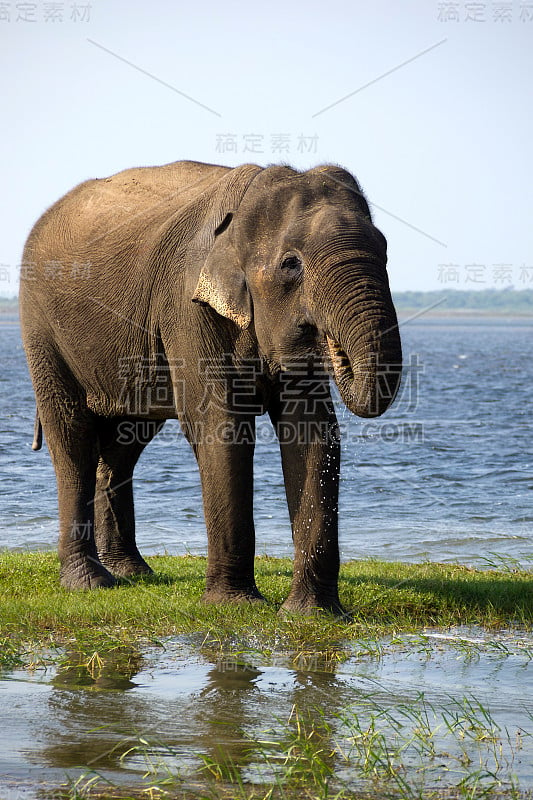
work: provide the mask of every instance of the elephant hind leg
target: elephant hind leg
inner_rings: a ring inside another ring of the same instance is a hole
[[[99,455],[96,473],[96,484],[94,497],[96,546],[100,560],[105,567],[116,576],[127,577],[139,574],[148,574],[153,571],[142,557],[136,544],[133,490],[132,481],[134,468],[145,446],[161,428],[164,423],[160,421],[148,421],[144,420],[140,423],[129,419],[107,419],[99,421]]]
[[[38,411],[55,471],[58,491],[59,521],[59,543],[60,577],[62,586],[68,589],[89,589],[112,586],[115,582],[113,577],[98,559],[94,536],[94,490],[96,478],[97,453],[95,417],[87,407],[82,392],[58,353],[51,347],[46,347],[43,342],[44,337],[27,337],[26,346],[29,366],[37,401]]]

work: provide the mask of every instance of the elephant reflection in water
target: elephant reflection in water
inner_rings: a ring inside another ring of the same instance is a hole
[[[102,655],[95,651],[91,655],[77,651],[67,651],[66,658],[52,681],[53,685],[59,688],[68,688],[77,689],[83,687],[91,689],[126,690],[135,688],[136,684],[131,680],[142,668],[144,660],[141,654],[136,648],[129,646],[122,646]]]
[[[139,675],[145,663],[140,652],[133,648],[91,660],[74,653],[53,680],[54,689],[49,700],[49,725],[34,732],[33,741],[39,745],[31,751],[32,760],[77,776],[86,768],[94,770],[115,782],[139,783],[148,766],[143,753],[164,772],[193,778],[199,766],[207,780],[213,777],[251,781],[265,773],[265,747],[261,743],[268,739],[280,743],[270,751],[284,753],[284,746],[303,718],[313,726],[315,741],[325,734],[318,709],[325,708],[331,717],[342,710],[349,701],[331,666],[307,668],[301,661],[293,670],[288,657],[283,667],[258,667],[237,658],[218,659],[211,654],[211,666],[193,664],[194,673],[188,681],[176,680],[176,691],[169,690],[168,664],[159,670],[160,686],[157,666]],[[204,683],[200,689],[184,690],[184,686],[197,683],[203,673]],[[323,744],[324,751],[333,750],[326,734]],[[135,751],[141,737],[149,745]],[[178,677],[180,670],[169,674]]]
[[[302,660],[291,668],[291,657],[283,657],[283,666],[258,668],[241,660],[229,658],[218,660],[208,674],[208,683],[199,695],[195,711],[195,718],[201,732],[198,737],[208,770],[214,776],[252,782],[262,776],[266,779],[275,779],[274,764],[279,764],[303,726],[315,746],[326,753],[333,753],[331,735],[322,723],[321,708],[327,708],[328,714],[334,715],[346,705],[345,694],[334,673],[334,665],[322,665],[322,669],[308,668]],[[306,764],[304,756],[299,767],[305,771]],[[333,770],[333,757],[329,755],[330,765]]]
[[[44,739],[43,746],[33,750],[32,757],[52,768],[71,769],[83,767],[100,771],[112,770],[114,774],[122,768],[121,755],[127,747],[121,745],[129,734],[130,747],[133,740],[130,736],[136,728],[134,720],[138,717],[140,726],[146,713],[144,700],[140,701],[131,690],[140,688],[134,677],[143,669],[145,660],[139,649],[131,646],[121,646],[107,653],[71,651],[66,653],[66,658],[51,681],[53,688],[48,703],[49,707],[48,724],[35,732],[34,742],[40,743]]]

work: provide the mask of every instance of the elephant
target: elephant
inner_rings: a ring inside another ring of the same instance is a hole
[[[268,414],[278,437],[294,547],[293,580],[282,609],[290,613],[344,612],[339,599],[338,498],[341,444],[331,391],[332,378],[347,409],[362,417],[377,417],[391,405],[401,381],[402,355],[398,324],[387,277],[386,239],[374,224],[367,200],[356,178],[341,166],[326,164],[302,172],[286,165],[230,167],[182,160],[162,166],[134,168],[81,183],[50,207],[34,225],[24,248],[20,290],[21,331],[37,406],[35,450],[44,434],[56,474],[58,495],[60,582],[67,590],[112,586],[117,579],[151,571],[136,546],[132,477],[139,456],[167,419],[177,419],[199,466],[208,547],[204,599],[207,603],[263,600],[254,578],[253,457],[256,416]]]

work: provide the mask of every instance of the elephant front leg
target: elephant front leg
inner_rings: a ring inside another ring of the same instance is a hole
[[[201,476],[204,510],[208,539],[208,559],[206,577],[206,588],[203,598],[205,602],[230,602],[264,600],[256,585],[254,575],[255,533],[253,515],[253,489],[254,417],[244,420],[226,422],[210,427],[208,432],[202,435],[201,441],[195,443],[195,450]]]
[[[291,590],[282,608],[288,612],[311,613],[319,609],[341,615],[345,613],[338,596],[338,579],[340,563],[338,541],[338,500],[340,457],[337,422],[331,399],[309,413],[303,413],[296,407],[290,414],[281,403],[271,416],[279,438],[287,499],[292,526],[294,547],[294,570]]]

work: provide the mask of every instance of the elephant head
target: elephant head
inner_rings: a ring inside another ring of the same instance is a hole
[[[300,174],[287,167],[269,167],[249,177],[246,190],[235,209],[228,211],[215,230],[214,241],[203,264],[192,300],[208,304],[242,328],[254,327],[260,351],[273,371],[290,367],[291,363],[318,355],[331,370],[342,398],[349,410],[362,418],[381,415],[392,402],[400,385],[402,354],[396,314],[391,297],[386,269],[386,240],[373,223],[365,197],[354,177],[340,167],[324,166]]]

